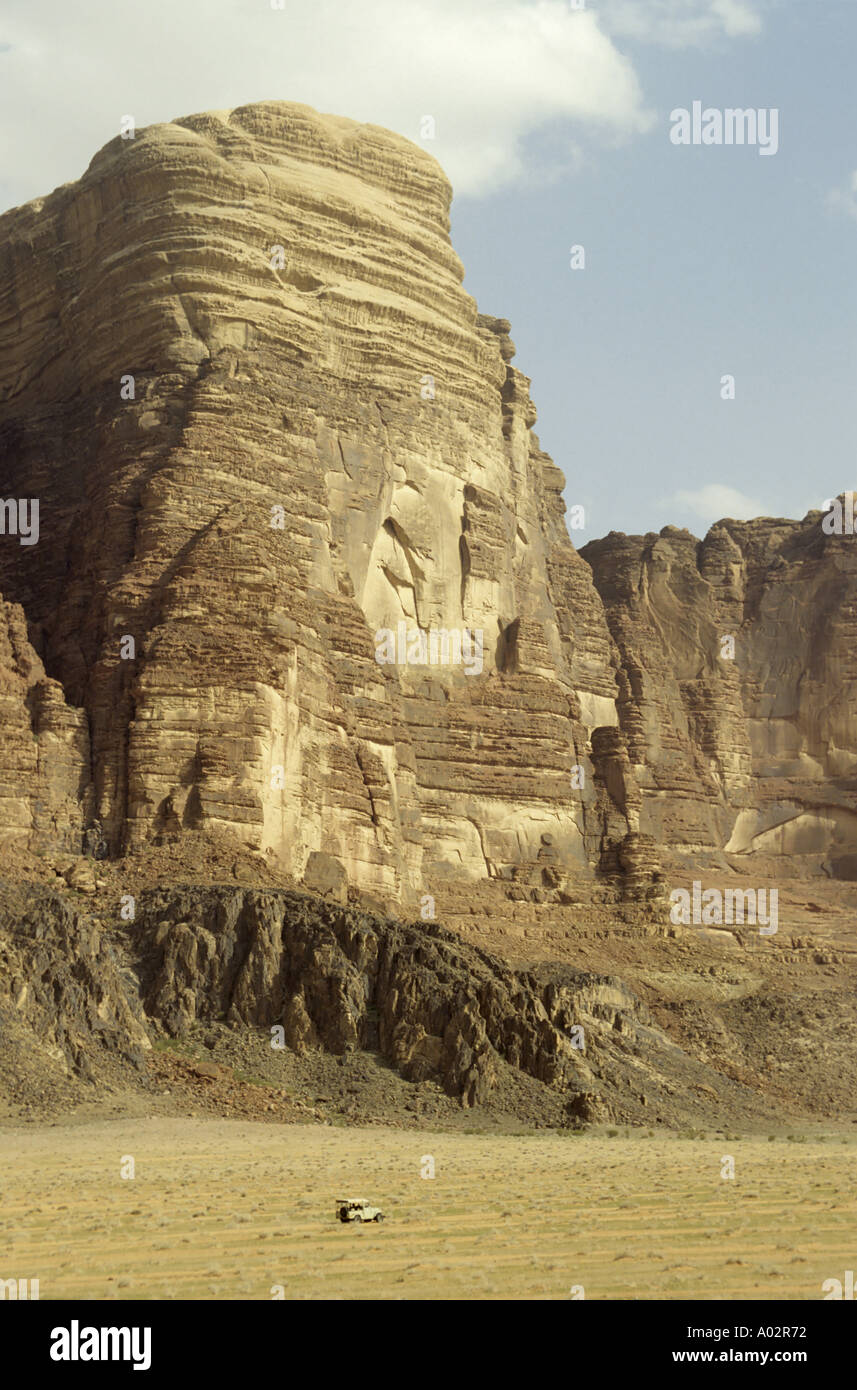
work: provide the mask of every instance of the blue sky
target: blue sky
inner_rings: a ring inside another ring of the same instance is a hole
[[[308,0],[147,0],[146,7],[5,0],[0,26],[0,209],[31,199],[80,174],[128,113],[142,124],[277,97],[388,126],[419,142],[421,117],[434,115],[438,137],[424,143],[454,180],[453,240],[466,268],[465,285],[486,312],[511,319],[519,368],[532,378],[540,440],[568,477],[567,502],[585,507],[586,529],[571,534],[578,544],[612,529],[639,532],[677,523],[701,534],[720,516],[801,515],[855,481],[857,334],[857,82],[857,0]],[[755,146],[679,146],[670,141],[670,111],[698,102],[711,107],[778,110],[778,152],[762,157]],[[585,247],[586,269],[569,268],[570,245]],[[735,377],[735,400],[721,399],[721,377]]]
[[[857,221],[844,191],[857,164],[857,3],[814,0],[812,4],[789,3],[768,13],[761,35],[680,49],[623,43],[658,118],[652,130],[613,149],[589,151],[582,169],[550,185],[454,201],[453,236],[467,269],[465,284],[483,309],[511,319],[519,367],[532,377],[540,440],[567,474],[566,500],[585,507],[587,539],[614,530],[646,532],[671,522],[701,533],[723,514],[801,516],[837,492],[856,485],[857,401]],[[699,99],[707,106],[779,108],[779,149],[767,158],[748,146],[674,146],[669,139],[669,112]],[[586,247],[586,269],[570,271],[568,248],[574,242]],[[721,400],[719,379],[734,374],[735,400]],[[730,488],[757,506],[742,508],[718,488]]]

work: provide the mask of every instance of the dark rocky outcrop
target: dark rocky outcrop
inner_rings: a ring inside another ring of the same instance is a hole
[[[128,1070],[142,1070],[151,1043],[136,986],[123,952],[108,939],[101,925],[91,915],[54,892],[31,885],[25,893],[0,884],[0,1091],[22,1098],[73,1077],[104,1085],[124,1078]]]
[[[693,1105],[692,1087],[704,1079],[704,1069],[668,1042],[637,998],[617,979],[552,964],[516,971],[490,952],[466,944],[439,924],[405,923],[296,894],[244,890],[190,888],[143,895],[140,936],[142,992],[148,1015],[174,1036],[185,1036],[196,1023],[221,1019],[246,1028],[283,1028],[285,1045],[293,1049],[321,1048],[338,1054],[357,1049],[380,1051],[409,1081],[434,1080],[468,1107],[502,1099],[512,1073],[521,1072],[562,1095],[569,1121],[644,1118],[660,1105],[677,1115]]]

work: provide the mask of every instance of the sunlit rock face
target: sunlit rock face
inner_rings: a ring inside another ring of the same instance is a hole
[[[0,590],[22,609],[47,713],[34,715],[31,680],[1,644],[10,717],[0,737],[19,748],[20,787],[10,818],[19,839],[36,834],[48,738],[55,740],[53,833],[64,844],[96,825],[112,853],[186,830],[224,829],[298,876],[314,851],[340,858],[352,883],[406,898],[434,874],[484,879],[537,860],[546,836],[562,870],[586,877],[634,825],[634,791],[624,746],[590,759],[592,729],[618,727],[615,648],[590,570],[571,546],[563,519],[563,476],[538,446],[528,380],[513,367],[508,322],[479,314],[449,240],[450,186],[433,158],[395,134],[285,103],[267,103],[152,127],[106,145],[80,180],[0,218],[0,462],[3,497],[40,498],[39,543],[0,536]]]
[[[673,527],[641,538],[612,534],[581,551],[591,567],[621,656],[619,717],[642,798],[641,829],[660,843],[691,855],[716,849],[741,858],[773,857],[780,871],[825,873],[834,878],[857,879],[857,536],[828,531],[830,513],[811,512],[802,522],[767,519],[719,522],[702,541]]]
[[[642,538],[612,534],[576,553],[564,525],[563,476],[539,446],[528,380],[515,367],[509,322],[477,312],[449,238],[450,184],[422,149],[385,130],[284,103],[267,103],[152,127],[106,145],[80,180],[0,218],[0,497],[39,501],[39,538],[17,534],[7,507],[0,542],[1,841],[38,849],[129,851],[184,831],[228,833],[298,879],[319,863],[333,880],[407,901],[441,881],[501,879],[541,894],[608,872],[642,885],[664,854],[774,858],[780,867],[857,877],[856,538],[825,533],[818,513],[802,521],[721,522],[701,541],[672,527]]]

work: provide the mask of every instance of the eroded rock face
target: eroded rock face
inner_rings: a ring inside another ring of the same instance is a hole
[[[482,959],[439,926],[413,927],[294,895],[219,890],[174,892],[162,907],[145,899],[142,946],[150,951],[150,971],[145,995],[147,1010],[177,1036],[199,1020],[220,1018],[248,1026],[282,1026],[285,1045],[299,1052],[316,1046],[338,1053],[375,1046],[410,1080],[435,1079],[470,1106],[486,1099],[496,1081],[498,1056],[545,1082],[566,1084],[579,1074],[591,1081],[588,1066],[550,1019],[533,990],[524,989],[514,972],[497,960]]]
[[[141,892],[132,924],[92,911],[93,900],[46,887],[0,885],[0,1105],[51,1107],[53,1100],[76,1104],[89,1095],[88,1085],[153,1092],[152,1045],[166,1036],[185,1043],[220,1030],[253,1039],[265,1054],[268,1084],[276,1087],[278,1044],[297,1054],[309,1072],[320,1053],[382,1059],[406,1081],[438,1087],[463,1107],[513,1115],[542,1114],[559,1126],[604,1120],[678,1122],[701,1117],[700,1091],[709,1075],[706,1063],[666,1036],[637,996],[617,977],[550,963],[515,970],[497,956],[434,924],[402,922],[300,893],[208,886],[174,886]],[[729,1113],[757,1116],[768,1111],[762,1095],[723,1076],[721,1101]],[[685,1020],[692,1037],[696,1017]]]
[[[283,103],[267,103],[153,127],[105,146],[80,181],[0,218],[0,270],[7,289],[0,315],[0,464],[5,495],[41,499],[41,536],[38,545],[0,544],[0,585],[24,610],[45,668],[89,722],[93,805],[112,852],[187,829],[229,831],[299,877],[314,850],[342,860],[352,883],[405,899],[436,873],[479,879],[534,859],[547,832],[565,866],[590,875],[608,839],[628,834],[627,818],[610,804],[610,834],[586,740],[592,728],[617,724],[611,636],[588,568],[575,553],[563,523],[562,474],[538,446],[528,380],[512,366],[508,322],[478,314],[448,237],[449,184],[432,157],[390,132]],[[436,634],[435,665],[377,661],[384,633],[400,634]],[[571,766],[586,768],[584,788],[570,788]],[[482,635],[456,662],[456,642]]]
[[[182,1037],[195,1025],[221,1019],[240,1026],[271,1030],[272,1039],[300,1052],[314,1047],[337,1053],[363,1049],[380,1051],[408,1081],[434,1080],[466,1107],[487,1103],[508,1084],[509,1075],[519,1071],[564,1095],[570,1122],[639,1115],[654,1096],[666,1103],[678,1086],[689,1094],[703,1072],[656,1029],[645,1007],[620,980],[556,965],[515,971],[493,954],[466,944],[441,926],[421,922],[410,924],[319,901],[302,894],[211,888],[177,888],[142,895],[133,946],[141,955],[142,993],[147,1013],[173,1036]]]
[[[754,856],[774,859],[778,872],[807,871],[848,879],[857,873],[857,537],[824,533],[821,513],[810,513],[801,523],[770,519],[719,522],[702,541],[673,527],[639,538],[612,533],[581,551],[593,572],[621,658],[618,709],[634,775],[642,793],[640,829],[661,844],[697,858],[720,850],[744,859]]]
[[[41,503],[38,543],[0,534],[0,844],[115,855],[191,832],[237,838],[284,873],[343,900],[346,884],[411,908],[424,892],[497,880],[519,892],[564,895],[599,874],[619,877],[625,894],[649,902],[664,852],[725,865],[724,855],[773,857],[779,869],[857,878],[857,766],[854,537],[824,535],[818,514],[803,521],[719,522],[702,541],[672,527],[642,538],[612,534],[576,553],[564,525],[563,476],[539,446],[528,380],[514,366],[509,322],[477,312],[449,239],[449,185],[435,160],[395,134],[286,103],[266,103],[155,126],[105,146],[80,181],[0,218],[0,494]]]
[[[0,844],[81,851],[88,807],[89,771],[89,732],[85,712],[67,705],[59,682],[47,677],[42,663],[29,641],[24,611],[17,605],[0,600]]]
[[[3,1042],[0,1064],[0,1095],[12,1077],[11,1091],[27,1095],[27,1076],[53,1073],[60,1084],[67,1076],[101,1084],[127,1073],[129,1067],[142,1069],[151,1045],[135,982],[124,979],[122,965],[99,923],[52,892],[30,884],[26,902],[22,903],[20,893],[0,884],[0,1030]]]

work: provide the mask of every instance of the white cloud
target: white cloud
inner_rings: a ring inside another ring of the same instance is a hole
[[[747,520],[757,517],[770,515],[770,509],[761,502],[728,485],[718,484],[708,484],[696,490],[678,490],[663,501],[666,507],[674,506],[708,524],[727,518]]]
[[[121,115],[132,114],[139,126],[196,112],[273,99],[303,101],[319,109],[383,125],[418,140],[422,115],[434,115],[438,138],[424,143],[445,167],[457,192],[478,194],[515,181],[526,172],[525,137],[546,124],[566,120],[575,139],[584,133],[626,136],[647,128],[650,121],[631,62],[619,53],[591,10],[575,11],[566,0],[321,0],[286,0],[284,10],[272,10],[269,0],[152,0],[141,6],[116,5],[114,0],[92,0],[86,8],[56,2],[33,6],[30,0],[6,0],[4,38],[12,48],[0,57],[0,169],[28,198],[80,175],[97,149],[118,132]]]
[[[682,47],[699,45],[721,36],[732,39],[751,37],[761,33],[762,25],[758,0],[706,0],[599,0],[598,9],[603,16],[605,28],[617,37],[658,43],[668,47]]]
[[[387,126],[418,141],[421,116],[434,115],[438,138],[425,144],[447,170],[457,193],[480,195],[500,187],[572,169],[586,141],[625,139],[652,127],[632,60],[618,51],[613,36],[629,33],[629,11],[644,39],[659,40],[663,35],[724,33],[738,36],[751,30],[750,8],[744,0],[605,0],[578,11],[569,0],[322,0],[286,0],[282,11],[267,0],[152,0],[137,6],[97,0],[78,7],[63,0],[5,0],[0,55],[0,161],[6,205],[48,193],[56,184],[79,177],[96,150],[118,133],[120,117],[131,114],[139,127],[208,109],[223,109],[267,99],[302,101],[323,110]],[[528,137],[548,128],[558,134],[544,168],[535,167]]]

